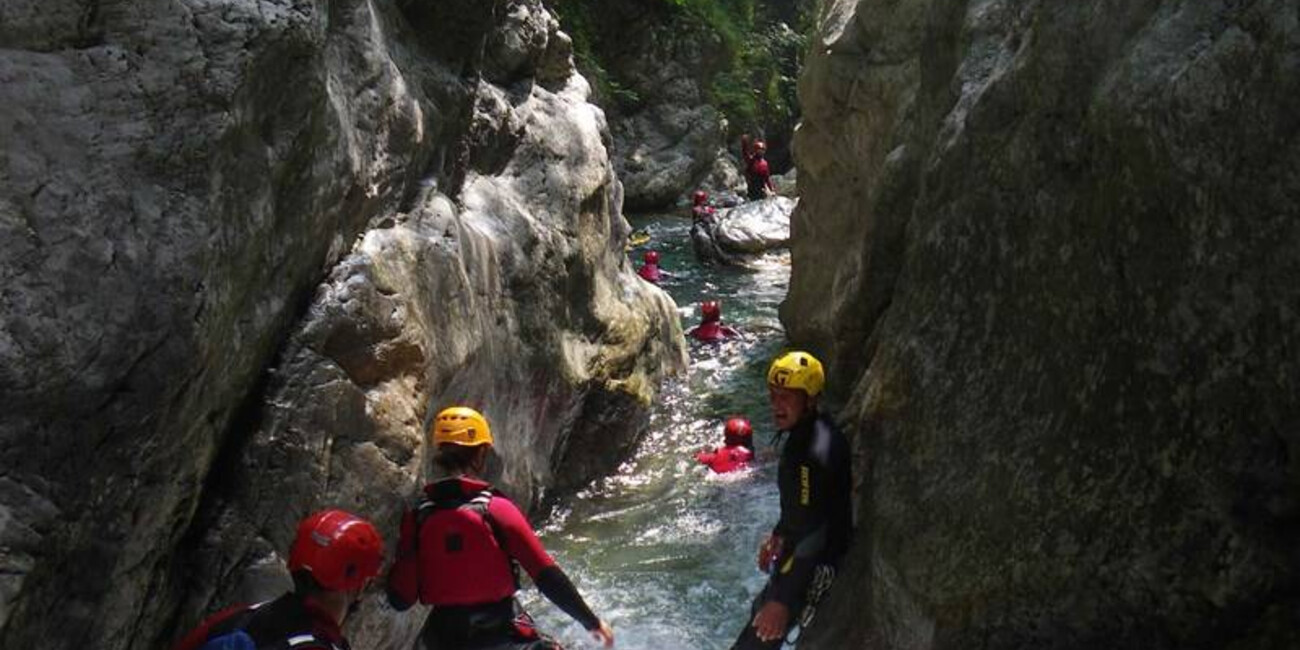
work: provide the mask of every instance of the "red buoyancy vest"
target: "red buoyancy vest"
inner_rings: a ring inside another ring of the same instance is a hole
[[[698,461],[709,466],[715,473],[726,473],[747,467],[754,455],[752,450],[742,446],[720,447],[713,452],[700,452],[696,457]]]
[[[703,342],[716,342],[737,336],[737,332],[728,326],[722,325],[720,321],[712,321],[699,324],[688,332],[689,336]]]
[[[472,605],[496,602],[513,596],[518,587],[515,565],[503,545],[504,539],[495,529],[488,510],[493,495],[487,490],[470,499],[457,502],[425,501],[420,505],[419,542],[420,601],[432,605]]]
[[[645,264],[638,270],[638,274],[644,279],[653,283],[658,283],[662,278],[658,265],[654,264]]]

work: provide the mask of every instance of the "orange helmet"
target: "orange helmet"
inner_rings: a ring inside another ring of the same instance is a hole
[[[363,588],[367,581],[378,574],[382,563],[384,546],[381,536],[371,523],[342,510],[330,509],[315,513],[301,522],[290,552],[288,567],[291,572],[307,571],[322,588],[332,591],[353,591]]]

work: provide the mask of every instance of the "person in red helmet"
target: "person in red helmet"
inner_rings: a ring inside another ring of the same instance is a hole
[[[514,597],[519,588],[518,569],[525,571],[544,596],[579,623],[607,648],[614,644],[612,628],[593,613],[566,574],[547,553],[520,509],[508,498],[482,478],[494,440],[485,416],[470,407],[454,406],[437,413],[430,436],[435,449],[434,461],[447,476],[427,485],[419,505],[403,516],[396,560],[388,576],[389,603],[400,612],[420,602],[432,606],[420,635],[426,647],[441,650],[562,650],[556,642],[540,633]]]
[[[739,336],[739,332],[732,327],[722,324],[720,305],[717,301],[706,301],[700,304],[701,323],[687,332],[687,336],[702,342],[719,342],[731,338]]]
[[[747,134],[742,136],[742,155],[745,167],[744,173],[747,183],[747,195],[750,200],[759,200],[776,194],[776,189],[771,177],[770,167],[765,158],[766,144],[763,140],[751,140]]]
[[[754,456],[752,429],[750,422],[746,418],[734,417],[727,420],[724,426],[724,446],[708,451],[702,451],[696,455],[697,461],[709,467],[715,473],[727,473],[746,468]]]
[[[712,220],[716,210],[713,206],[708,205],[708,196],[706,192],[702,191],[696,191],[693,196],[692,218],[694,223],[708,222]]]
[[[174,646],[174,650],[253,650],[265,648],[291,648],[297,650],[348,650],[349,645],[341,630],[342,623],[358,604],[364,590],[381,568],[384,544],[377,530],[367,521],[342,510],[331,509],[315,513],[300,522],[287,564],[295,585],[292,591],[274,600],[252,605],[236,605],[210,617]]]
[[[643,256],[643,266],[637,272],[640,277],[652,283],[657,284],[662,280],[665,274],[659,267],[660,254],[656,251],[652,250],[647,250]]]

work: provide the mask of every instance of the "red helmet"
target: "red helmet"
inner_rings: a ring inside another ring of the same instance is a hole
[[[648,264],[657,264],[660,258],[660,254],[657,251],[651,250],[644,252],[643,258],[644,262]]]
[[[700,304],[700,313],[703,321],[708,322],[719,320],[721,315],[719,302],[710,300]]]
[[[300,522],[290,553],[288,567],[291,572],[307,571],[322,588],[332,591],[353,591],[361,589],[367,581],[378,574],[383,560],[383,540],[371,523],[342,510],[333,509],[317,512]]]
[[[707,201],[708,197],[707,193],[703,191],[696,191],[693,195],[693,201],[694,205],[702,205]]]
[[[724,427],[724,435],[728,438],[746,439],[752,436],[752,428],[750,423],[747,419],[739,417],[734,417],[727,420]]]
[[[767,147],[765,141],[761,140],[756,140],[753,145],[753,149],[757,152],[761,153],[766,151]]]

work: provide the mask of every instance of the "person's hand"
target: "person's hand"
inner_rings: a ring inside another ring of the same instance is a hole
[[[771,534],[766,537],[759,550],[757,561],[760,571],[769,572],[771,566],[780,553],[782,546],[782,541],[780,537],[774,534]]]
[[[757,636],[761,641],[768,642],[781,638],[785,635],[790,616],[789,607],[777,601],[768,601],[759,611],[752,621]]]
[[[590,631],[591,637],[604,646],[602,647],[611,648],[614,644],[614,636],[612,630],[608,624],[602,620],[599,623],[599,628]]]

